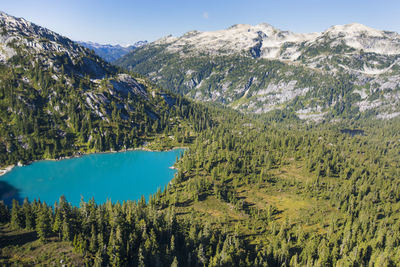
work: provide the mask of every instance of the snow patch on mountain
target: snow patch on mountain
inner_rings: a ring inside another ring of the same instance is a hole
[[[379,119],[390,119],[400,116],[400,112],[396,112],[392,113],[386,113],[378,114],[377,117]]]

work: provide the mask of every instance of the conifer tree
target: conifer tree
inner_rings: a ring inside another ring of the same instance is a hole
[[[32,209],[32,207],[28,201],[27,197],[26,199],[25,197],[24,202],[22,208],[25,219],[25,227],[27,230],[31,230],[35,229],[35,222],[36,220],[34,212]]]
[[[25,224],[23,214],[20,206],[18,201],[15,199],[14,198],[12,202],[11,217],[11,227],[15,229],[19,229],[24,228]]]
[[[49,208],[45,205],[47,204],[42,204],[39,209],[38,215],[36,221],[36,231],[38,235],[40,242],[45,243],[48,237],[50,236],[51,232],[51,221]]]
[[[0,201],[0,223],[4,223],[9,222],[10,218],[10,214],[8,208],[4,203],[4,201]]]

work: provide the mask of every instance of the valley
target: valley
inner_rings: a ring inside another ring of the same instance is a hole
[[[100,44],[92,42],[88,42],[78,41],[77,43],[81,45],[94,51],[98,56],[102,57],[105,61],[110,62],[117,60],[135,49],[147,44],[147,41],[140,41],[128,46],[115,45],[105,44]]]

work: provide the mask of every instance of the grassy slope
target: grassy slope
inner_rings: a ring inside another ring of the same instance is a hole
[[[295,186],[289,184],[295,179],[297,183],[304,184],[312,181],[316,175],[305,170],[303,162],[291,159],[282,166],[272,170],[272,173],[275,179],[274,183],[249,184],[243,183],[239,184],[236,191],[240,199],[249,207],[256,207],[260,210],[267,212],[269,207],[272,206],[277,208],[273,221],[279,224],[288,223],[293,226],[300,225],[304,226],[305,232],[317,232],[322,233],[326,231],[332,221],[332,217],[340,217],[342,213],[336,208],[331,206],[329,201],[306,196],[298,190],[299,185]],[[204,199],[197,202],[189,201],[185,198],[190,198],[185,191],[188,182],[180,185],[174,193],[179,200],[176,210],[183,220],[186,216],[192,216],[192,211],[205,222],[212,223],[215,227],[224,229],[238,229],[238,232],[247,236],[248,240],[256,244],[262,239],[263,227],[268,227],[268,222],[253,217],[239,210],[235,209],[234,205],[218,199],[214,196],[209,196]]]
[[[79,255],[73,251],[72,245],[68,242],[57,241],[57,237],[51,238],[51,242],[44,244],[40,243],[34,231],[18,230],[14,230],[10,228],[9,224],[0,224],[0,265],[2,266],[15,264],[19,266],[48,265],[57,265],[61,263],[74,266],[82,264],[83,260],[82,255]]]

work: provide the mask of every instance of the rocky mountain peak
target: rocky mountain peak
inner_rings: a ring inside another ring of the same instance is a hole
[[[364,35],[376,37],[383,37],[383,31],[377,30],[362,24],[358,23],[353,23],[349,24],[341,25],[336,25],[331,27],[324,32],[332,35],[336,35],[357,36]]]
[[[25,37],[29,37],[30,39],[35,38],[45,38],[51,41],[59,42],[66,45],[72,45],[73,43],[71,40],[56,33],[46,28],[41,27],[33,23],[28,21],[23,18],[18,18],[7,14],[3,12],[0,12],[0,25],[3,29],[2,35],[21,35]]]
[[[46,28],[37,25],[22,18],[17,18],[0,11],[0,62],[5,62],[16,54],[16,47],[18,47],[25,50],[26,54],[31,54],[48,53],[54,55],[58,53],[64,53],[73,59],[79,57],[80,53],[84,52],[85,49],[69,39],[58,34]]]
[[[400,35],[396,33],[379,30],[375,29],[359,23],[353,23],[349,24],[332,26],[321,34],[321,37],[327,37],[330,39],[334,40],[331,46],[341,45],[343,43],[352,48],[358,51],[362,50],[366,52],[374,53],[382,55],[395,55],[400,54]]]

